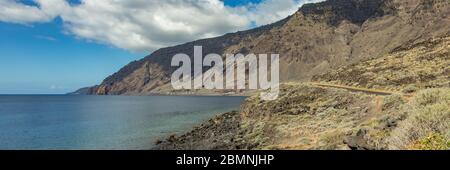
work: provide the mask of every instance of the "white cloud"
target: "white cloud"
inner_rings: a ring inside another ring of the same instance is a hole
[[[247,29],[253,23],[259,26],[277,21],[293,13],[305,2],[319,0],[266,0],[259,4],[250,4],[246,6],[234,7],[225,6],[221,0],[82,0],[81,4],[71,5],[65,0],[34,0],[39,6],[26,5],[14,0],[0,0],[0,21],[25,24],[30,24],[38,22],[48,22],[56,17],[60,17],[64,24],[65,31],[78,37],[112,45],[116,47],[134,51],[152,51],[159,48],[203,38],[217,36],[229,32]]]
[[[0,0],[0,21],[25,24],[35,22],[47,22],[53,19],[56,16],[52,16],[47,13],[39,8],[34,6],[27,6],[17,2],[13,0]]]
[[[36,35],[35,38],[49,41],[57,41],[57,39],[53,37],[49,36],[41,35]]]

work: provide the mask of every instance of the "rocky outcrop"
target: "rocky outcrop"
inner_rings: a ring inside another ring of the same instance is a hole
[[[152,149],[166,150],[169,149],[171,150],[176,149],[180,150],[193,149],[191,150],[200,149],[225,149],[230,150],[243,149],[252,147],[253,146],[248,146],[248,142],[246,142],[243,133],[242,129],[240,127],[241,122],[241,118],[238,112],[234,111],[234,112],[225,113],[215,117],[204,123],[196,127],[191,131],[186,133],[179,136],[173,135],[164,140],[156,141],[156,147]]]

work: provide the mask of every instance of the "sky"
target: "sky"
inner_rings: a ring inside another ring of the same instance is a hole
[[[294,13],[303,3],[320,1],[318,0],[0,0],[0,94],[62,94],[73,91],[79,88],[99,84],[103,79],[112,74],[131,61],[140,59],[160,48],[187,42],[202,38],[208,38],[222,35],[226,33],[244,30],[278,21]]]

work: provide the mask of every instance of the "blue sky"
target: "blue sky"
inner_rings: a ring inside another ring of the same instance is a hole
[[[295,10],[296,0],[281,0],[286,2],[285,6],[279,6],[273,10],[288,8],[285,13],[278,13],[274,14],[261,11],[243,11],[238,7],[243,7],[249,3],[262,4],[263,0],[224,0],[225,8],[217,7],[217,10],[199,9],[195,6],[189,7],[187,13],[194,13],[199,18],[206,17],[205,22],[199,23],[195,20],[191,21],[187,18],[180,17],[181,22],[173,18],[169,18],[160,24],[175,23],[184,23],[188,27],[198,28],[196,24],[205,24],[197,30],[173,30],[163,25],[144,26],[134,23],[122,23],[120,19],[126,17],[134,17],[125,12],[105,14],[103,10],[83,12],[78,11],[94,8],[81,8],[81,10],[73,10],[75,6],[79,4],[79,0],[72,0],[68,3],[63,0],[58,0],[64,5],[46,4],[42,1],[23,0],[19,1],[9,0],[0,0],[0,24],[0,94],[61,94],[73,91],[79,88],[99,84],[104,78],[118,70],[131,61],[140,59],[156,49],[162,47],[206,37],[214,36],[229,32],[250,28],[257,23],[266,24],[287,16]],[[117,29],[101,21],[115,20],[126,28],[140,28],[141,32],[126,31],[120,32],[125,28]],[[22,15],[7,13],[9,7],[23,13]],[[147,8],[137,9],[146,12],[159,9],[145,9],[156,5],[148,4]],[[85,6],[92,5],[98,5],[100,10],[105,1],[97,1],[99,4],[85,4]],[[96,16],[119,16],[116,18],[100,18]],[[212,16],[217,18],[208,23],[206,20]],[[208,8],[216,8],[212,2]],[[176,4],[166,4],[175,7],[181,7]],[[282,1],[269,0],[274,4]],[[126,7],[133,5],[127,4],[119,4]],[[218,9],[225,14],[215,13]],[[98,21],[88,23],[89,19]],[[149,13],[150,18],[155,14]],[[83,16],[87,12],[90,16]],[[168,12],[164,17],[170,16]],[[65,5],[65,9],[60,7]],[[186,3],[181,6],[190,4]]]
[[[146,53],[136,53],[102,44],[79,39],[69,35],[64,34],[61,30],[61,23],[57,19],[51,23],[27,25],[13,24],[0,22],[0,94],[57,94],[69,92],[81,87],[98,84],[108,75],[113,73],[129,62],[143,57]]]
[[[226,5],[231,6],[238,6],[245,5],[249,3],[259,3],[263,0],[223,0]]]

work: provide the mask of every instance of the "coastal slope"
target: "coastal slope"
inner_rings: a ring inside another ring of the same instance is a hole
[[[450,148],[450,72],[450,37],[446,36],[406,46],[382,57],[368,60],[315,77],[316,82],[310,83],[283,83],[280,96],[276,101],[263,101],[257,96],[250,97],[244,103],[239,111],[221,114],[183,134],[173,135],[164,140],[158,141],[156,149],[326,149],[347,150],[352,149],[367,150],[404,149],[446,150]],[[373,78],[364,74],[378,74]],[[411,81],[404,81],[405,77]]]

